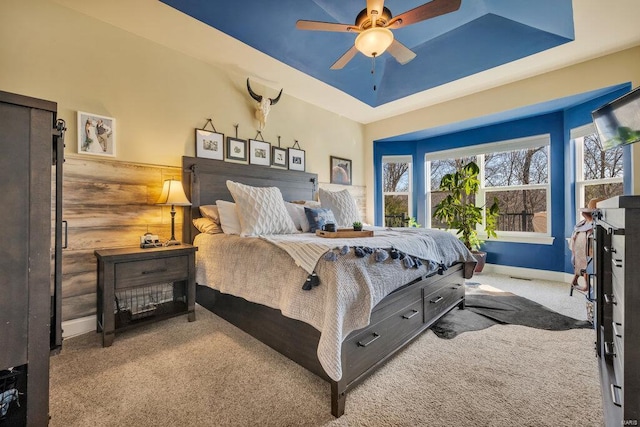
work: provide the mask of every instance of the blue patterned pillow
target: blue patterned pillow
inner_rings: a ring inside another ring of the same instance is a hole
[[[333,213],[330,209],[322,208],[309,208],[305,206],[304,208],[306,217],[307,217],[310,227],[310,232],[315,233],[316,230],[321,230],[324,225],[328,223],[335,223],[336,221]]]

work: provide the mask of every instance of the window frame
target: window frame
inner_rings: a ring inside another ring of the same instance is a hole
[[[424,220],[427,227],[431,227],[431,161],[464,157],[475,156],[480,170],[479,177],[481,181],[480,189],[476,197],[476,203],[481,206],[485,205],[487,193],[494,191],[506,191],[528,189],[546,189],[547,229],[545,233],[514,231],[496,231],[498,237],[491,240],[507,242],[545,244],[549,245],[553,244],[554,238],[551,233],[551,134],[541,134],[526,137],[474,145],[458,148],[425,153],[425,216]],[[526,149],[541,146],[547,146],[547,182],[543,184],[516,185],[500,187],[486,187],[485,172],[484,155],[488,153],[513,151]],[[478,234],[481,239],[486,240],[487,236],[484,230],[484,217],[483,224],[478,229]]]
[[[410,155],[383,155],[381,158],[381,179],[382,223],[384,226],[386,217],[385,208],[385,196],[389,195],[394,196],[398,195],[401,196],[406,195],[408,198],[408,214],[411,218],[413,215],[413,157]],[[384,167],[385,163],[406,163],[409,165],[408,174],[408,192],[384,192]]]
[[[575,174],[574,178],[575,186],[575,204],[576,202],[575,217],[576,223],[582,220],[582,216],[578,208],[586,206],[587,202],[585,199],[585,190],[587,186],[591,185],[610,184],[619,183],[624,185],[624,172],[622,177],[615,178],[585,179],[584,174],[584,137],[593,134],[597,134],[597,130],[592,122],[591,123],[570,130],[570,137],[574,144],[575,150]],[[624,171],[624,162],[623,164],[623,173]]]

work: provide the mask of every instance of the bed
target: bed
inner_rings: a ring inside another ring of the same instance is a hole
[[[364,257],[355,257],[355,248],[368,242],[377,242],[373,247],[382,246],[385,238],[391,239],[397,231],[377,229],[373,238],[366,240],[337,241],[306,236],[247,238],[223,235],[206,236],[195,228],[192,220],[201,216],[200,206],[215,204],[216,200],[233,200],[226,183],[230,180],[256,187],[278,187],[284,200],[314,200],[317,189],[317,175],[309,173],[253,166],[183,156],[183,185],[193,205],[184,210],[183,241],[198,245],[196,302],[261,341],[330,383],[331,389],[331,413],[337,418],[344,413],[347,393],[401,349],[454,307],[464,308],[464,279],[472,276],[475,262],[471,254],[439,255],[445,259],[437,263],[427,262],[407,268],[388,259],[382,262],[372,262],[377,252]],[[319,239],[316,245],[321,253],[328,244],[334,246],[335,259],[320,257],[312,273],[320,278],[320,284],[305,291],[300,288],[311,276],[311,270],[286,250],[309,238]],[[220,274],[234,257],[246,256],[253,251],[269,255],[256,256],[236,276]],[[287,273],[277,277],[267,263],[267,259]],[[403,233],[415,233],[415,239],[434,239],[417,230],[404,230]],[[293,295],[295,302],[289,305],[280,301],[288,301],[285,294]],[[373,291],[358,282],[374,282]],[[331,301],[336,301],[345,307],[334,309]],[[448,246],[438,241],[433,250]],[[263,274],[251,273],[251,269],[267,272]],[[274,284],[281,286],[282,290],[267,287]],[[354,290],[344,293],[343,287]],[[340,248],[349,247],[341,253]]]

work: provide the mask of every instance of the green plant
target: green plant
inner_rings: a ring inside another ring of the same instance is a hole
[[[413,227],[417,228],[421,227],[421,226],[416,220],[414,217],[409,217],[408,223],[408,227]]]
[[[352,224],[354,228],[362,227],[362,223],[359,221],[354,221],[356,222],[352,222],[354,223]]]
[[[490,207],[475,205],[475,197],[480,187],[480,182],[478,178],[479,168],[475,162],[469,162],[455,172],[443,176],[439,189],[447,193],[447,197],[435,206],[434,217],[447,224],[449,229],[456,229],[460,239],[469,250],[478,250],[483,242],[478,236],[477,228],[483,221],[483,211],[485,214],[485,230],[488,238],[497,237],[495,231],[499,214],[498,201],[495,197]]]

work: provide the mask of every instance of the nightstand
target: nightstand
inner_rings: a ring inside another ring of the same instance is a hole
[[[94,252],[97,259],[97,331],[102,333],[103,347],[110,346],[113,342],[116,330],[121,330],[187,313],[189,321],[195,321],[195,257],[196,247],[186,244],[181,245],[146,249],[136,248],[125,248],[98,250]]]

